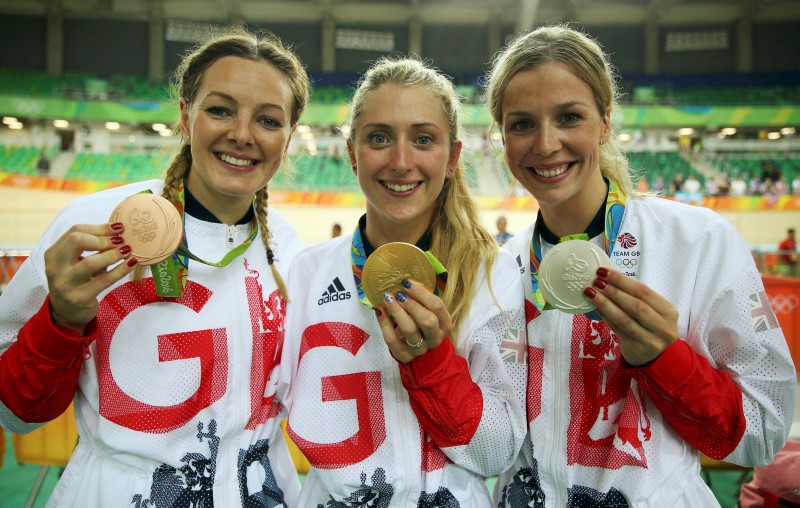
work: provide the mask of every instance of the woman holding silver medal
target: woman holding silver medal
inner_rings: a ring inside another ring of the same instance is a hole
[[[711,457],[749,466],[768,463],[786,441],[794,410],[795,372],[787,346],[747,246],[729,223],[711,211],[634,192],[627,162],[616,143],[610,119],[616,103],[615,81],[603,51],[590,37],[565,26],[545,26],[520,36],[496,56],[488,76],[488,105],[502,133],[506,160],[514,177],[537,199],[540,209],[535,221],[503,247],[524,259],[528,332],[530,382],[527,395],[530,438],[514,465],[495,485],[496,506],[718,507],[718,503],[699,475],[699,451]]]
[[[281,407],[275,400],[271,371],[279,361],[286,293],[281,274],[301,245],[289,222],[268,206],[267,184],[284,160],[290,138],[307,103],[310,84],[301,62],[276,38],[238,30],[211,39],[187,55],[177,70],[182,142],[163,179],[132,184],[80,198],[62,210],[0,298],[0,424],[13,432],[27,432],[58,416],[74,401],[80,440],[47,506],[82,507],[137,506],[295,506],[300,484],[280,428]],[[150,264],[155,281],[147,276],[141,266]]]
[[[285,400],[290,408],[288,431],[313,466],[301,491],[300,506],[488,506],[491,500],[483,479],[511,466],[525,435],[524,393],[527,379],[522,288],[517,265],[508,253],[499,252],[494,237],[479,224],[478,209],[467,188],[459,138],[459,101],[451,81],[416,59],[382,59],[366,72],[353,98],[351,129],[347,143],[351,164],[366,198],[366,212],[352,233],[303,250],[293,261],[290,271],[290,297],[281,377],[291,391]]]

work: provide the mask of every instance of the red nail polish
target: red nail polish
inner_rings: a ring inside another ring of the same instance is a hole
[[[607,284],[607,282],[601,279],[596,279],[593,283],[593,285],[601,289],[602,289],[606,288]]]
[[[375,308],[374,311],[377,318],[380,318],[382,314],[382,310],[379,308]]]
[[[130,258],[127,262],[127,266],[130,267],[131,267],[135,266],[138,262],[139,261],[135,258]]]
[[[610,273],[610,271],[605,267],[599,267],[596,272],[597,275],[601,277],[607,277]]]
[[[124,243],[124,239],[121,237],[115,236],[117,237],[111,237],[111,239],[110,240],[113,245],[119,245],[123,243]]]
[[[596,291],[591,287],[586,287],[583,291],[583,293],[586,297],[590,299],[594,299],[596,295]]]
[[[122,230],[124,226],[123,225],[122,223],[113,223],[112,225],[111,223],[111,228],[116,231],[118,231]]]
[[[130,246],[126,245],[125,245],[119,248],[119,250],[120,254],[125,255],[129,254],[130,253],[132,249]]]

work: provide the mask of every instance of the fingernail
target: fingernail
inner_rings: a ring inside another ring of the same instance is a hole
[[[602,289],[606,288],[607,284],[607,282],[601,279],[596,279],[593,283],[593,285],[601,289]]]
[[[123,246],[119,248],[119,252],[123,255],[126,255],[130,253],[132,249],[130,246],[126,245]]]
[[[124,226],[123,225],[122,223],[113,223],[112,225],[111,223],[111,228],[116,231],[118,231],[122,230]]]
[[[131,267],[135,266],[138,262],[137,258],[130,258],[127,262],[127,266],[130,267]]]
[[[597,275],[604,278],[608,276],[610,272],[609,271],[606,267],[599,267],[596,272]]]
[[[596,295],[596,291],[591,287],[586,287],[583,291],[583,293],[586,297],[590,299],[594,299]]]
[[[402,279],[401,284],[404,288],[409,289],[412,287],[412,283],[407,278],[403,278],[405,279]]]
[[[396,297],[399,302],[404,303],[408,300],[408,298],[406,294],[402,292],[398,292],[397,294],[396,292]]]
[[[124,239],[121,237],[116,236],[111,238],[110,240],[112,244],[117,245],[124,243]]]
[[[393,296],[388,292],[385,292],[383,296],[385,301],[388,303],[392,303],[394,300]]]
[[[376,317],[379,318],[382,316],[382,312],[381,308],[375,308],[374,311]]]

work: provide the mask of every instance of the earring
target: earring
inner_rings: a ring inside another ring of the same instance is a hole
[[[599,142],[600,145],[604,145],[605,142],[603,142],[605,141],[601,139]]]

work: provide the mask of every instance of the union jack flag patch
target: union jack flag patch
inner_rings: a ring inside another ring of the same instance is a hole
[[[779,323],[769,301],[768,297],[764,291],[749,295],[752,320],[755,332],[761,332],[780,327]]]
[[[526,336],[525,332],[521,330],[508,330],[504,338],[500,344],[500,348],[501,356],[504,362],[509,362],[519,364],[526,364],[527,351]]]

